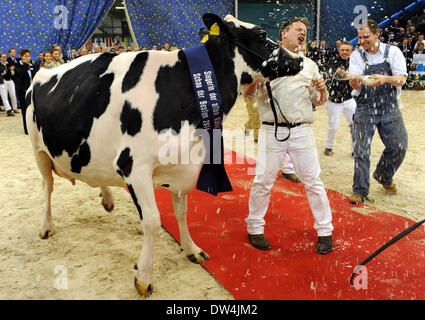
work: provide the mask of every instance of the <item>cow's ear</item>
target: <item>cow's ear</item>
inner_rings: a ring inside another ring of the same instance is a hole
[[[203,19],[204,23],[212,35],[213,34],[214,34],[221,31],[227,32],[228,26],[227,28],[227,24],[223,19],[216,15],[212,13],[207,13],[203,15]],[[219,30],[217,32],[217,28],[218,26]],[[213,27],[213,30],[211,30],[211,27]]]

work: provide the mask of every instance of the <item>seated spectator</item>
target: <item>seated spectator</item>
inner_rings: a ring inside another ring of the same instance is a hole
[[[413,25],[409,26],[409,27],[406,33],[407,33],[408,36],[416,37],[417,31],[416,32],[416,27]]]
[[[382,28],[378,28],[377,30],[379,33],[379,38],[382,44],[383,43],[387,43],[388,39],[388,33],[383,30]],[[381,40],[381,37],[385,38],[383,39],[385,40]]]
[[[388,44],[393,45],[394,45],[395,41],[395,35],[394,31],[390,30],[389,33],[387,41]]]
[[[399,33],[395,35],[394,39],[394,42],[398,43],[397,44],[397,45],[401,44],[403,40],[406,35],[406,33],[405,28],[401,27],[400,26],[400,30]]]
[[[116,53],[120,54],[124,52],[124,47],[123,46],[119,46],[118,48],[118,52]]]
[[[134,49],[130,46],[127,47],[127,52],[132,52],[133,50]]]
[[[399,33],[400,29],[400,27],[401,27],[398,19],[395,19],[391,25],[390,24],[389,31],[393,31],[395,35],[396,34]]]
[[[170,51],[170,44],[167,42],[165,42],[163,46],[163,49],[166,51]]]
[[[414,54],[425,54],[425,49],[424,51],[425,43],[421,42],[418,45],[417,49],[414,52]]]
[[[397,19],[399,23],[400,28],[406,28],[407,19],[404,15],[403,13],[399,15]]]
[[[425,44],[424,35],[425,34],[420,34],[419,33],[418,38],[415,44],[413,49],[415,50],[417,49],[419,44],[421,43]]]
[[[43,56],[42,62],[41,64],[41,68],[51,69],[56,67],[56,63],[54,61],[53,63],[52,51],[50,50],[46,50]]]
[[[156,45],[152,45],[151,51],[152,50],[158,50],[157,46]]]
[[[85,46],[84,46],[80,48],[78,57],[84,56],[87,55],[87,50]]]
[[[422,18],[421,21],[421,23],[416,26],[416,29],[419,33],[424,34],[425,34],[425,18]]]
[[[409,40],[406,36],[401,43],[398,46],[402,52],[405,57],[406,58],[407,58],[413,54],[413,52],[412,48],[409,44]]]
[[[101,47],[97,44],[95,44],[93,48],[94,49],[94,53],[98,53],[102,52],[102,51]]]
[[[54,44],[51,49],[52,49],[52,51],[56,50],[59,51],[59,56],[58,61],[59,59],[60,64],[63,64],[69,61],[68,60],[67,58],[63,56],[61,46],[58,44]]]
[[[52,60],[55,65],[55,67],[57,67],[63,64],[64,64],[64,62],[60,57],[60,51],[58,50],[53,50],[52,53]]]

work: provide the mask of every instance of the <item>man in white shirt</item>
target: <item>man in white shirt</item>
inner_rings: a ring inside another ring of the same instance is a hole
[[[244,93],[252,96],[256,94],[262,123],[259,135],[256,174],[251,189],[249,201],[249,214],[246,220],[249,240],[255,248],[265,250],[269,249],[270,245],[264,236],[264,218],[268,208],[270,197],[270,193],[286,153],[290,155],[300,180],[304,184],[306,193],[315,222],[314,227],[317,231],[318,237],[316,252],[324,255],[333,249],[332,236],[332,218],[330,206],[324,186],[320,178],[320,169],[314,135],[311,124],[314,120],[312,105],[320,105],[324,103],[328,96],[324,80],[319,73],[318,66],[311,59],[304,57],[304,66],[302,71],[296,76],[278,78],[269,83],[275,105],[274,113],[269,100],[268,90],[264,84],[246,86]],[[298,53],[306,39],[307,23],[306,19],[294,19],[282,26],[279,39],[283,48],[293,53]]]
[[[354,89],[352,93],[357,105],[353,120],[354,157],[355,163],[353,189],[353,194],[350,198],[350,203],[357,204],[362,202],[368,197],[370,182],[370,154],[372,139],[376,128],[385,148],[373,174],[374,179],[381,183],[386,190],[393,193],[397,191],[396,186],[393,182],[393,176],[403,161],[407,150],[407,134],[398,105],[397,99],[401,94],[401,88],[405,83],[407,75],[406,61],[401,51],[398,47],[380,43],[378,39],[377,23],[373,20],[367,20],[367,24],[360,26],[358,32],[360,48],[351,55],[350,60],[349,72],[351,76],[350,85]],[[373,81],[369,83],[360,76],[369,75]]]

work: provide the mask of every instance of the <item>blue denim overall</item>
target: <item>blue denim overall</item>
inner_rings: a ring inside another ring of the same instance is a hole
[[[370,180],[370,155],[372,139],[375,132],[376,128],[383,143],[385,148],[376,167],[373,177],[382,184],[387,185],[392,184],[393,176],[403,161],[407,150],[407,132],[405,128],[401,113],[398,106],[396,87],[385,84],[376,88],[372,88],[362,85],[360,94],[355,98],[357,105],[353,120],[354,158],[355,162],[354,173],[353,194],[366,198],[369,192]],[[388,53],[390,46],[386,45],[384,57],[384,62],[374,65],[369,65],[364,50],[358,49],[365,63],[364,75],[380,74],[385,75],[393,75],[388,60]]]

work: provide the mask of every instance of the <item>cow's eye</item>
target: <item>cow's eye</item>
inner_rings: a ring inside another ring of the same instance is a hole
[[[265,40],[267,35],[266,34],[265,32],[261,32],[259,35],[259,37],[261,40]]]

